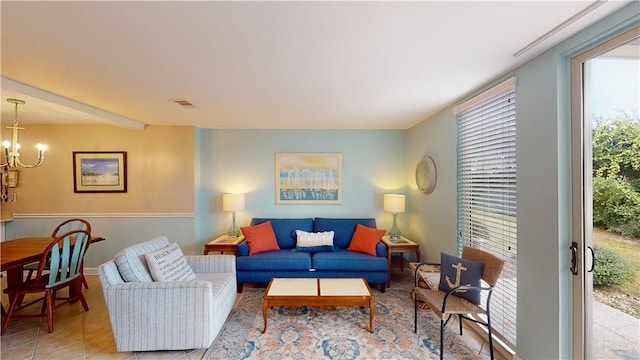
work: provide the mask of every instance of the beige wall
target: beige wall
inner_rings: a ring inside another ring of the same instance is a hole
[[[21,170],[19,187],[13,189],[17,195],[17,201],[10,204],[16,214],[192,214],[194,210],[194,131],[193,127],[163,126],[150,126],[143,130],[132,130],[109,126],[95,125],[74,126],[64,125],[29,125],[20,134],[20,141],[23,145],[23,161],[28,163],[35,162],[35,142],[42,142],[48,144],[47,158],[44,164],[37,168]],[[73,178],[73,151],[127,151],[127,181],[128,189],[126,193],[74,193]],[[7,132],[2,132],[4,137],[8,136]]]

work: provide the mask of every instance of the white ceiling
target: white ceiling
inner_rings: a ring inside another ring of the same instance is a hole
[[[5,98],[15,97],[28,101],[19,109],[20,123],[105,123],[133,127],[148,125],[188,125],[206,128],[270,129],[407,129],[457,101],[475,89],[527,61],[585,27],[629,3],[625,1],[604,1],[598,7],[519,57],[513,54],[591,5],[595,1],[497,1],[349,2],[172,2],[128,1],[100,2],[17,2],[2,0],[1,5],[2,125],[13,122],[13,107]],[[187,99],[195,106],[184,108],[172,102],[177,99]]]

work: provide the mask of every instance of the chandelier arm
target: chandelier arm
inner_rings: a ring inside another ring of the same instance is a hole
[[[40,157],[36,163],[31,165],[22,163],[18,157],[16,160],[16,164],[22,167],[27,168],[32,168],[40,166],[44,161],[44,157]]]

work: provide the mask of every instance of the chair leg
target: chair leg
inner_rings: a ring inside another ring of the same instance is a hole
[[[88,283],[84,275],[82,275],[82,283],[87,291],[89,288]]]
[[[490,356],[491,360],[494,360],[493,343],[491,325],[490,314],[491,313],[487,312],[487,323],[489,340],[490,352]]]
[[[43,301],[40,313],[42,314],[40,315],[46,315],[47,306],[46,295],[43,299]]]
[[[52,301],[53,297],[52,291],[47,290],[45,293],[45,302],[47,305],[47,330],[49,333],[53,332],[53,299]]]
[[[458,315],[459,321],[459,332],[461,337],[463,334],[463,326],[462,322],[463,318],[461,315]]]
[[[418,301],[416,293],[414,289],[414,333],[417,333],[417,301]]]
[[[24,300],[25,294],[18,294],[20,295],[15,295],[15,296],[17,300],[16,304],[18,307],[21,306]]]
[[[80,301],[85,311],[88,311],[89,309],[88,305],[84,296],[82,292],[82,280],[78,279],[78,283],[77,287],[79,290],[77,293],[77,297]]]
[[[440,329],[440,360],[443,360],[444,346],[444,331],[445,323],[443,319],[441,319],[440,324],[441,322]]]
[[[2,324],[1,335],[5,334],[8,327],[9,322],[13,314],[18,303],[19,298],[18,296],[14,296],[7,311],[7,313]]]

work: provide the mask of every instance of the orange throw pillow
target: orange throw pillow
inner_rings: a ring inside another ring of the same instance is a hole
[[[241,227],[241,230],[247,241],[249,249],[249,255],[253,255],[264,252],[278,250],[280,249],[277,242],[270,220],[257,225],[245,227]]]
[[[359,252],[374,256],[376,256],[376,245],[381,239],[384,235],[386,231],[384,229],[380,229],[370,228],[360,224],[357,224],[356,229],[353,235],[349,246],[347,250]]]

